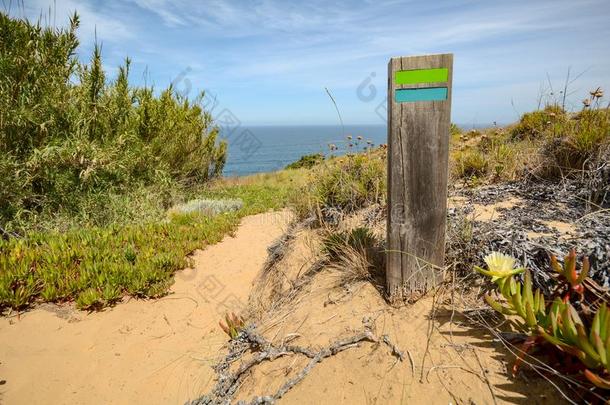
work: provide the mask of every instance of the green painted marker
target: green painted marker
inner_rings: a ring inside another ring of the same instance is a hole
[[[396,71],[394,80],[396,85],[410,84],[429,83],[446,82],[448,79],[448,68],[435,68],[433,69],[426,69],[410,70]]]

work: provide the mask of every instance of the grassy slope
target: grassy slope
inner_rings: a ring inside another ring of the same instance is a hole
[[[98,308],[112,304],[126,294],[138,297],[154,297],[164,294],[172,283],[173,273],[188,264],[186,256],[196,249],[219,241],[227,234],[235,230],[243,216],[284,207],[293,188],[303,176],[303,171],[291,170],[282,172],[216,181],[201,191],[201,196],[209,198],[241,198],[245,205],[238,211],[210,217],[196,214],[174,216],[168,221],[159,221],[127,226],[89,227],[63,232],[32,233],[25,239],[0,240],[0,308],[23,309],[37,302],[58,302],[75,300],[78,307],[85,309]]]
[[[31,233],[27,239],[14,239],[0,242],[0,308],[20,309],[39,301],[66,301],[75,299],[80,308],[100,307],[113,303],[125,294],[144,297],[153,297],[164,293],[171,283],[173,273],[187,264],[185,257],[195,249],[220,240],[237,226],[241,217],[286,206],[295,187],[300,190],[293,204],[300,215],[332,209],[343,210],[354,204],[363,205],[383,201],[384,150],[372,153],[328,160],[308,174],[307,169],[287,170],[275,173],[217,180],[189,196],[219,199],[240,197],[244,202],[243,209],[209,218],[199,215],[177,216],[168,221],[152,220],[131,225],[102,227],[87,227],[66,232]],[[571,173],[581,173],[581,168],[594,169],[610,141],[610,113],[607,109],[588,110],[572,116],[552,108],[525,115],[517,125],[506,130],[492,129],[483,133],[453,134],[451,163],[453,177],[473,183],[513,180],[530,173],[553,179]]]
[[[529,175],[541,179],[556,180],[575,175],[582,176],[584,171],[595,171],[602,165],[610,145],[610,110],[605,108],[585,109],[577,113],[568,113],[555,106],[550,106],[545,109],[524,114],[519,122],[507,128],[491,128],[481,131],[474,130],[463,133],[456,129],[452,134],[450,165],[453,178],[466,180],[473,185],[492,182],[517,180]]]

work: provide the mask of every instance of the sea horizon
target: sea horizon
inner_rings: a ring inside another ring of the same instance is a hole
[[[327,156],[340,156],[352,151],[361,151],[366,147],[370,146],[374,147],[387,142],[387,128],[385,124],[266,124],[242,125],[236,127],[220,126],[220,138],[228,142],[228,153],[227,160],[223,173],[224,177],[243,176],[258,173],[277,171],[298,160],[305,155],[321,153]],[[463,129],[484,128],[493,126],[493,123],[485,124],[456,124]],[[331,152],[329,145],[336,145],[336,149]]]

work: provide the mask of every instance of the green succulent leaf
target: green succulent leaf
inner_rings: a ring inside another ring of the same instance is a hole
[[[525,319],[528,326],[533,328],[533,327],[537,326],[537,322],[531,302],[526,302],[525,305],[526,318]]]
[[[547,333],[542,327],[538,327],[538,333],[546,340],[550,343],[559,347],[560,348],[565,348],[569,346],[555,336],[553,336]]]
[[[584,328],[583,324],[577,324],[576,327],[577,329],[578,345],[591,359],[593,363],[598,363],[602,360],[599,355],[589,341]]]
[[[523,299],[521,293],[521,286],[520,284],[516,284],[515,294],[512,297],[512,302],[515,309],[521,318],[526,319],[527,314],[526,316],[525,309],[523,303]]]
[[[582,268],[576,280],[577,285],[583,282],[587,277],[589,273],[590,267],[589,259],[585,256],[583,259]]]
[[[484,297],[485,301],[496,311],[505,315],[514,315],[516,312],[513,310],[500,304],[491,297],[491,295],[485,294]]]
[[[525,302],[533,303],[534,300],[532,288],[532,281],[531,274],[529,271],[525,271],[524,282],[524,297]]]
[[[573,321],[570,315],[570,312],[568,307],[564,305],[561,311],[561,315],[559,319],[561,319],[562,332],[563,336],[567,338],[569,343],[576,344],[577,340],[577,331]]]
[[[593,339],[594,337],[594,341],[593,345],[595,349],[597,354],[599,355],[600,361],[604,367],[608,368],[608,363],[607,354],[604,343],[598,334],[594,334]]]

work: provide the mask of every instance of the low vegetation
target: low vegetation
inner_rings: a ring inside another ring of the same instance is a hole
[[[599,397],[596,390],[610,388],[610,317],[605,299],[586,290],[589,263],[586,257],[579,267],[573,251],[560,264],[554,257],[548,262],[552,284],[543,289],[534,289],[531,271],[514,267],[516,259],[497,253],[487,257],[488,269],[477,269],[491,279],[498,293],[484,297],[491,307],[506,317],[512,333],[517,329],[526,340],[521,350],[525,353],[515,362],[514,373],[530,351],[535,348],[538,353],[553,353],[548,364],[586,387],[596,386],[592,392]],[[532,180],[555,186],[565,178],[589,188],[589,176],[597,175],[610,164],[608,149],[610,145],[610,110],[591,104],[578,113],[568,113],[555,106],[525,115],[512,127],[463,132],[453,125],[450,159],[452,176],[459,188],[500,182]],[[342,285],[363,281],[375,282],[376,275],[385,268],[375,249],[382,249],[383,241],[376,239],[368,226],[383,224],[378,214],[385,215],[386,150],[382,147],[359,154],[330,158],[311,169],[309,179],[295,194],[292,203],[301,219],[314,219],[321,237],[321,254],[325,259],[324,265],[338,273]],[[471,221],[454,214],[448,225],[447,264],[455,274],[473,281],[473,275],[464,275],[463,270],[479,263],[486,240],[478,240]],[[607,180],[597,183],[600,190],[610,184]],[[592,92],[591,100],[598,100],[599,92]],[[600,200],[608,202],[607,191]]]
[[[321,153],[315,153],[317,154],[304,155],[298,160],[286,166],[285,169],[311,168],[325,160],[324,159],[324,155]]]
[[[349,214],[361,208],[374,204],[384,202],[386,198],[386,171],[385,150],[381,148],[376,150],[358,154],[351,154],[341,157],[330,159],[323,164],[316,166],[309,174],[309,180],[295,195],[293,199],[293,206],[298,215],[303,218],[314,214],[320,219],[338,212],[344,214]]]
[[[85,309],[99,308],[113,303],[126,294],[138,297],[153,297],[163,295],[171,283],[171,277],[175,271],[188,266],[186,255],[205,243],[216,243],[228,232],[234,229],[238,222],[237,215],[221,215],[210,217],[193,214],[176,217],[166,223],[100,228],[89,228],[61,233],[31,233],[27,239],[14,239],[0,243],[0,307],[9,307],[17,310],[25,308],[37,300],[48,302],[60,302],[75,299],[77,307]]]
[[[298,184],[298,170],[285,173],[253,176],[234,181],[230,179],[217,181],[200,191],[200,195],[211,207],[225,206],[225,210],[211,213],[206,210],[169,210],[169,219],[130,225],[116,225],[101,227],[85,227],[64,232],[30,232],[26,238],[0,239],[0,309],[21,310],[37,302],[58,302],[75,301],[78,308],[97,309],[111,305],[126,295],[144,298],[157,297],[165,294],[172,283],[174,273],[188,265],[188,255],[198,248],[218,242],[227,234],[235,230],[243,216],[280,208],[287,203],[292,184]],[[228,195],[242,199],[237,209],[234,201],[214,200]],[[202,200],[193,204],[199,207]]]
[[[74,14],[67,29],[46,27],[0,13],[0,237],[0,311],[8,308],[20,310],[36,302],[61,302],[74,300],[79,308],[93,309],[112,304],[123,296],[152,297],[164,294],[171,283],[171,275],[188,264],[186,256],[195,249],[217,241],[234,229],[242,216],[278,207],[285,199],[286,189],[262,181],[256,185],[235,185],[229,193],[241,199],[240,204],[215,201],[226,192],[223,182],[207,183],[220,176],[225,162],[227,145],[219,140],[211,115],[199,106],[203,93],[190,100],[176,93],[171,86],[159,92],[151,86],[134,87],[129,84],[130,60],[126,59],[112,80],[102,68],[101,48],[96,44],[89,63],[81,63],[76,56],[79,18]]]
[[[381,242],[368,227],[358,227],[348,231],[335,231],[331,229],[327,229],[327,235],[323,238],[322,243],[324,252],[330,267],[336,269],[341,276],[341,283],[347,285],[360,281],[373,281],[381,275],[383,266],[384,252]]]
[[[243,331],[245,327],[245,321],[239,316],[234,313],[225,313],[225,323],[219,320],[219,325],[221,328],[227,335],[231,339],[235,339],[238,337],[239,333]]]
[[[78,308],[97,309],[112,304],[126,295],[137,297],[157,297],[167,292],[174,272],[187,266],[187,255],[196,249],[218,241],[237,226],[242,216],[280,207],[285,203],[289,187],[280,180],[262,179],[255,183],[229,185],[221,181],[207,184],[221,174],[226,157],[226,144],[217,141],[218,131],[211,118],[198,104],[203,94],[191,101],[177,94],[171,86],[159,93],[149,86],[133,87],[129,85],[130,61],[126,60],[111,81],[103,70],[100,46],[95,47],[90,63],[82,64],[76,59],[78,16],[73,15],[69,29],[49,28],[0,14],[0,215],[0,309],[21,310],[37,302],[58,302],[75,301]]]

